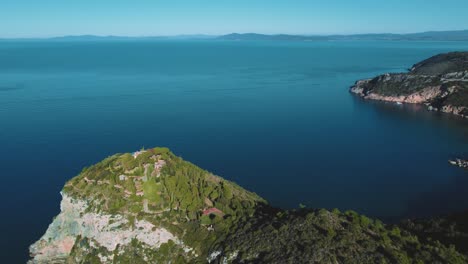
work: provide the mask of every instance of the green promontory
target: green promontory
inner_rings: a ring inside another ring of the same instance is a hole
[[[124,154],[117,154],[107,158],[101,162],[85,169],[76,177],[67,182],[62,192],[61,213],[55,218],[42,238],[30,247],[31,263],[340,263],[467,263],[467,258],[454,247],[413,234],[410,229],[401,229],[396,226],[390,226],[351,211],[346,212],[308,209],[284,210],[272,207],[261,197],[177,157],[166,148],[156,148]]]

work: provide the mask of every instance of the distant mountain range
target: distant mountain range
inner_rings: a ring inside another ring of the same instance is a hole
[[[215,36],[199,34],[200,35],[187,35],[165,36],[143,36],[139,37],[127,36],[115,36],[111,35],[107,36],[89,35],[75,35],[55,37],[45,38],[0,38],[0,41],[58,41],[63,42],[86,41],[91,41],[89,42],[98,41],[140,41],[163,40],[185,40],[192,39],[190,40],[203,39],[214,39],[220,36]]]
[[[199,34],[201,35],[156,36],[133,37],[119,36],[105,36],[87,35],[67,36],[48,38],[18,38],[0,39],[0,41],[51,41],[131,41],[172,40],[176,39],[181,40],[211,39],[224,40],[233,40],[237,41],[248,40],[289,41],[329,41],[352,40],[374,40],[407,41],[468,41],[468,30],[460,30],[456,31],[432,31],[419,33],[401,34],[384,33],[372,34],[337,35],[301,35],[279,34],[272,35],[253,33],[235,33],[218,36]]]
[[[270,35],[251,33],[241,34],[235,33],[221,36],[217,39],[232,40],[269,40],[292,41],[310,41],[331,40],[329,41],[338,40],[389,40],[402,41],[400,40],[409,41],[468,41],[468,30],[462,30],[458,31],[435,31],[418,33],[404,34],[393,34],[389,33],[375,34],[366,34],[344,35],[292,35],[284,34]]]

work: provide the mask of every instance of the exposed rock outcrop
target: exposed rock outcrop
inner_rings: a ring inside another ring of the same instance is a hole
[[[138,242],[146,248],[156,250],[163,244],[171,240],[182,247],[185,247],[181,241],[165,228],[157,227],[153,224],[144,220],[136,220],[131,226],[128,219],[125,215],[117,214],[110,214],[88,211],[90,207],[87,201],[78,199],[74,199],[66,194],[62,193],[61,212],[53,221],[42,238],[30,247],[30,251],[33,258],[29,263],[38,263],[65,262],[70,255],[75,244],[84,239],[91,241],[90,247],[95,249],[104,248],[104,252],[98,256],[102,262],[111,261],[119,251],[114,252],[119,247],[124,247],[132,243]]]
[[[424,104],[432,111],[439,111],[464,117],[468,117],[468,52],[455,52],[435,56],[413,66],[409,73],[384,74],[371,79],[357,81],[350,91],[366,99],[401,103]]]

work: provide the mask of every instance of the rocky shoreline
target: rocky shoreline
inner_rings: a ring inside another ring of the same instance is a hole
[[[371,79],[359,80],[350,88],[350,92],[355,94],[365,99],[399,103],[420,104],[426,105],[428,110],[433,111],[438,111],[468,118],[468,52],[455,52],[453,53],[441,54],[430,58],[413,66],[408,73],[389,73],[381,75]]]

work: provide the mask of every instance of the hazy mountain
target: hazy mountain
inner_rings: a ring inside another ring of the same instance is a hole
[[[294,41],[298,41],[337,40],[396,40],[419,41],[468,41],[468,30],[462,30],[460,31],[435,31],[418,33],[404,34],[392,34],[388,33],[376,34],[366,34],[344,35],[291,35],[285,34],[269,35],[253,33],[248,33],[242,34],[234,33],[218,37],[218,39],[229,40],[271,40]]]

